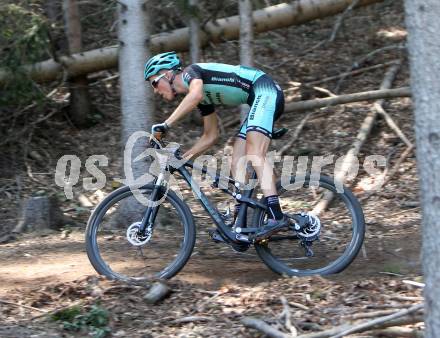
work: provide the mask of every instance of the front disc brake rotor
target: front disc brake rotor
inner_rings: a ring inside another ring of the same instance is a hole
[[[141,222],[136,222],[132,224],[127,228],[127,230],[126,234],[128,242],[135,246],[141,246],[146,244],[150,239],[152,235],[152,234],[151,230],[147,228],[145,234],[145,236],[141,235],[139,231],[140,230]]]

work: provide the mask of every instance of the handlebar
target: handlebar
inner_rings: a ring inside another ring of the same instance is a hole
[[[180,149],[181,144],[174,142],[163,142],[164,136],[162,133],[154,133],[150,138],[149,144],[151,148],[158,150],[158,153],[166,153],[173,154],[173,155],[177,160],[181,160],[182,158],[181,152]],[[156,134],[159,134],[157,138]]]

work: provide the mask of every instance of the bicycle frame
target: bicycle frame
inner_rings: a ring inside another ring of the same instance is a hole
[[[218,229],[227,240],[234,242],[239,242],[237,235],[241,234],[234,232],[223,220],[220,213],[217,209],[206,196],[200,188],[196,181],[192,178],[187,168],[199,170],[203,173],[210,175],[206,169],[195,166],[192,161],[188,161],[177,170],[195,193],[201,204],[211,217],[215,223]],[[246,212],[248,207],[259,208],[266,210],[267,206],[257,201],[250,198],[253,195],[254,188],[243,191],[236,187],[241,185],[231,177],[227,177],[228,182],[237,188],[238,192],[233,192],[228,189],[223,189],[217,186],[221,178],[221,177],[215,174],[213,185],[222,191],[234,197],[240,204],[240,209],[233,227],[242,229],[246,228]],[[255,171],[252,172],[251,179],[255,179],[256,175]],[[247,228],[245,232],[253,232],[254,228]],[[241,241],[242,244],[243,237]]]
[[[248,228],[246,224],[246,213],[249,206],[253,208],[260,208],[267,211],[267,206],[255,200],[251,199],[254,189],[248,189],[244,191],[239,189],[240,183],[235,180],[231,177],[221,177],[218,175],[212,176],[206,168],[195,165],[193,161],[188,161],[177,168],[172,167],[167,169],[172,174],[177,171],[187,183],[200,201],[201,204],[210,216],[216,225],[222,236],[229,242],[243,243],[243,240],[246,241],[245,233],[255,232],[258,228]],[[203,192],[197,182],[192,177],[187,168],[198,170],[202,173],[211,176],[214,180],[213,185],[222,191],[234,197],[240,204],[240,210],[235,221],[234,228],[240,231],[233,231],[224,221],[220,213]],[[148,225],[153,226],[154,222],[159,206],[148,207],[142,220],[139,232],[144,233]],[[162,183],[164,179],[164,174],[160,173],[154,181],[155,187],[150,196],[150,201],[155,201],[159,200],[161,196]],[[227,180],[228,184],[232,184],[238,191],[232,191],[226,188],[220,188],[218,185],[221,179]],[[252,171],[251,179],[256,179],[256,172]],[[159,146],[155,145],[156,149]],[[178,156],[175,157],[180,160]]]

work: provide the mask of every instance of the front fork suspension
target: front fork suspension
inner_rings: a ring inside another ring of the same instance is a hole
[[[153,225],[159,209],[160,205],[151,205],[153,206],[148,206],[142,219],[139,230],[140,234],[145,235],[147,229],[152,232]],[[153,204],[162,198],[162,191],[163,187],[162,184],[164,180],[164,174],[160,173],[154,183],[154,187],[150,196],[150,202]]]

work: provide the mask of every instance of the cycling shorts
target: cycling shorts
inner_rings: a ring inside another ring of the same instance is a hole
[[[261,133],[270,138],[272,138],[273,126],[275,121],[281,116],[284,111],[284,95],[279,85],[269,76],[265,74],[258,78],[253,85],[247,102],[250,107],[249,113],[240,128],[237,136],[245,140],[247,131],[256,131]]]

